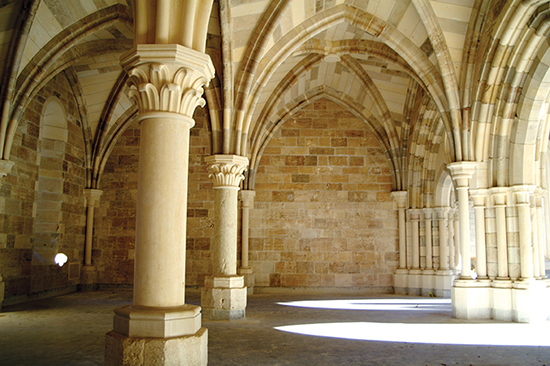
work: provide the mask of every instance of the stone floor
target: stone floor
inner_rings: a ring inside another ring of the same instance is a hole
[[[482,365],[550,365],[550,322],[536,325],[489,322],[464,322],[451,318],[450,300],[403,297],[389,295],[364,297],[344,296],[251,295],[246,319],[232,322],[202,322],[209,331],[209,365]],[[76,293],[4,308],[0,314],[0,365],[103,365],[104,334],[112,328],[112,309],[131,302],[131,292],[127,290],[110,290],[90,293]],[[189,303],[199,304],[199,294],[191,293],[186,297]],[[491,338],[499,345],[488,345]],[[530,344],[535,346],[518,346],[522,344]]]

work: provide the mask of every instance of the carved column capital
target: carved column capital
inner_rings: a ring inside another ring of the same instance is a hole
[[[408,193],[407,191],[391,191],[391,196],[393,200],[393,209],[395,210],[402,209],[406,208],[407,203]]]
[[[251,208],[254,204],[254,200],[256,193],[255,191],[251,190],[241,190],[239,193],[239,198],[242,202],[243,209],[244,208]]]
[[[468,161],[463,161],[459,162],[452,163],[447,165],[453,179],[456,183],[458,189],[464,188],[468,188],[470,179],[474,173],[476,169],[477,163]]]
[[[14,165],[14,162],[12,161],[1,159],[0,160],[0,179],[1,179],[7,175],[10,172]]]
[[[139,44],[121,58],[121,66],[128,72],[129,78],[128,83],[130,87],[129,98],[135,102],[138,107],[140,114],[138,118],[143,119],[153,112],[154,117],[159,117],[159,112],[183,115],[191,119],[197,106],[204,106],[205,102],[202,97],[204,85],[208,85],[209,81],[214,77],[214,68],[210,57],[203,53],[175,44]]]
[[[214,189],[218,188],[229,187],[239,188],[240,183],[245,179],[243,174],[248,165],[248,158],[235,155],[213,155],[205,158],[205,162],[207,163],[209,176],[213,181],[214,185]]]
[[[87,206],[93,207],[97,207],[99,203],[100,196],[102,195],[103,191],[98,189],[94,189],[86,188],[88,189],[84,189],[84,194],[86,198],[86,202]]]

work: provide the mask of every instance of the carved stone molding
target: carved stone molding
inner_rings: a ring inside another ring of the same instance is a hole
[[[129,78],[128,83],[130,87],[129,98],[135,102],[141,115],[151,112],[170,112],[184,115],[191,118],[197,106],[204,106],[205,102],[202,96],[204,91],[202,86],[207,85],[214,76],[214,68],[209,55],[178,45],[162,45],[139,45],[122,57],[121,64],[128,71]]]
[[[238,188],[240,184],[244,179],[244,175],[243,174],[248,165],[248,159],[244,157],[235,155],[213,155],[205,158],[205,161],[208,165],[209,178],[213,179],[214,188],[229,187],[233,187]]]

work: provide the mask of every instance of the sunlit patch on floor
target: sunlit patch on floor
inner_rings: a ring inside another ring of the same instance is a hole
[[[275,327],[277,330],[305,335],[356,340],[434,344],[513,346],[550,346],[550,338],[546,336],[550,330],[550,322],[544,322],[537,324],[499,323],[451,324],[438,324],[386,323],[364,322],[347,322],[343,323],[327,323],[292,325]]]
[[[421,310],[451,310],[451,299],[349,299],[345,300],[321,300],[278,302],[279,305],[310,308],[323,309],[354,310],[410,310],[414,311]]]

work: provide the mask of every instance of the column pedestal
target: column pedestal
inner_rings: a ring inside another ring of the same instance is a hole
[[[530,280],[526,281],[516,281],[513,283],[511,292],[512,296],[512,305],[513,309],[512,314],[512,320],[516,322],[533,323],[547,320],[550,313],[548,308],[549,290],[547,287],[546,281],[534,280]]]
[[[454,281],[451,292],[453,317],[461,319],[491,319],[491,297],[492,289],[485,283],[469,280],[458,279]]]
[[[394,286],[395,294],[402,295],[406,295],[408,294],[409,282],[409,270],[407,269],[397,269],[395,274],[394,277]]]
[[[105,339],[105,366],[132,366],[145,365],[166,366],[189,365],[197,365],[206,366],[208,354],[207,349],[207,340],[208,336],[206,328],[200,328],[194,335],[169,338],[131,338],[121,335],[114,331],[108,332]]]
[[[431,295],[435,296],[435,271],[433,270],[424,270],[422,274],[422,296],[431,296]]]
[[[239,268],[238,272],[240,273],[238,274],[244,277],[244,285],[247,289],[247,294],[251,296],[254,292],[255,280],[255,274],[252,268]]]
[[[98,288],[98,272],[96,267],[91,265],[84,265],[81,269],[81,273],[79,289],[84,292],[91,291],[96,291]]]
[[[211,320],[233,320],[245,318],[245,312],[247,300],[247,289],[244,285],[244,276],[226,276],[224,277],[205,277],[205,285],[201,293],[201,301],[202,311],[205,318]]]
[[[440,270],[436,271],[434,291],[436,297],[449,298],[451,297],[451,290],[453,282],[455,277],[452,271],[448,269],[444,270]]]
[[[511,280],[494,280],[492,283],[492,290],[493,292],[491,308],[492,308],[492,313],[491,318],[496,320],[507,321],[512,321],[513,317],[512,294],[512,285],[513,285]]]
[[[420,296],[421,294],[423,277],[422,270],[420,269],[413,269],[409,270],[409,282],[408,295],[415,296]]]

